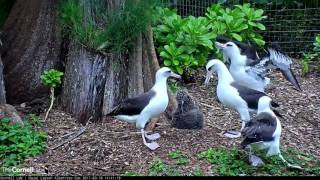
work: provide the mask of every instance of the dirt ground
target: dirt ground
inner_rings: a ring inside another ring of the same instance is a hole
[[[240,143],[241,139],[231,139],[221,136],[223,132],[231,127],[232,128],[240,129],[239,115],[233,110],[223,107],[216,99],[215,89],[217,82],[216,77],[211,81],[211,85],[208,87],[203,86],[205,72],[200,70],[195,84],[191,84],[185,85],[189,92],[198,102],[204,114],[205,119],[204,128],[200,130],[184,130],[171,128],[169,123],[163,115],[155,131],[162,135],[158,142],[160,144],[160,148],[154,151],[150,151],[143,145],[140,134],[135,133],[136,131],[135,126],[121,121],[111,119],[105,120],[101,123],[93,124],[88,124],[87,130],[78,138],[54,150],[47,150],[41,155],[27,160],[26,166],[33,167],[38,171],[37,175],[122,175],[129,171],[147,175],[150,164],[153,160],[159,158],[168,161],[168,153],[174,150],[180,150],[187,155],[190,161],[188,165],[179,167],[181,171],[188,172],[192,171],[196,167],[200,167],[203,172],[207,175],[211,175],[211,167],[209,163],[197,160],[197,154],[211,147],[223,146],[228,148],[235,147]],[[305,78],[300,78],[300,68],[295,66],[295,70],[302,88],[304,92],[299,92],[293,89],[285,79],[283,79],[280,73],[275,73],[271,79],[273,84],[267,92],[274,100],[280,104],[279,112],[283,115],[284,119],[281,119],[283,130],[281,142],[283,147],[289,147],[297,149],[305,153],[320,157],[320,131],[319,127],[320,123],[320,75],[312,74]],[[61,141],[60,137],[71,132],[77,131],[80,127],[71,116],[61,111],[54,110],[49,117],[48,121],[44,123],[44,128],[48,133],[48,147],[52,147]]]

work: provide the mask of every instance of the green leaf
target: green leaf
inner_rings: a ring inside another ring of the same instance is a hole
[[[254,15],[256,18],[261,17],[264,12],[262,9],[259,9],[255,11],[254,14]]]
[[[242,41],[242,37],[238,34],[234,33],[230,33],[232,34],[230,35],[238,41]]]
[[[173,60],[173,64],[176,66],[179,65],[179,61],[177,60]]]
[[[261,39],[254,38],[253,40],[260,46],[261,46],[265,45],[265,41]]]
[[[161,53],[160,51],[160,56],[164,58],[169,59],[171,57],[167,52],[163,51]]]
[[[263,24],[259,23],[256,23],[256,27],[261,30],[266,30],[266,28]]]
[[[183,74],[183,69],[181,67],[177,66],[175,67],[177,72],[181,75]]]
[[[164,60],[164,65],[167,66],[171,66],[172,62],[171,64],[171,61],[167,60]]]

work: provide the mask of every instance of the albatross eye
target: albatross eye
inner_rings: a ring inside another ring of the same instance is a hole
[[[225,46],[231,47],[232,45],[233,44],[228,44]]]

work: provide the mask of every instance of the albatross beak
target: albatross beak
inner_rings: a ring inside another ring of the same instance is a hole
[[[219,49],[223,49],[227,46],[225,44],[217,42],[215,42],[215,46]]]
[[[172,72],[170,76],[176,78],[181,79],[181,76],[173,72]]]
[[[207,71],[207,72],[206,78],[204,83],[207,87],[208,85],[212,75],[212,71]]]

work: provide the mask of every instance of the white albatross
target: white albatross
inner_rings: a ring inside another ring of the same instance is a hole
[[[264,58],[259,58],[256,50],[253,46],[239,42],[229,40],[223,37],[219,37],[215,43],[217,48],[222,49],[224,55],[230,61],[230,65],[229,70],[235,81],[247,87],[263,92],[265,92],[265,88],[270,84],[270,80],[268,76],[271,69],[275,69],[279,70],[283,75],[297,90],[301,91],[300,86],[291,68],[292,61],[290,57],[279,51],[276,47],[272,46],[268,46],[268,53]]]
[[[281,159],[284,162],[290,167],[301,169],[303,169],[299,166],[292,165],[287,162],[281,154],[280,149],[280,138],[282,129],[280,121],[274,113],[270,106],[272,100],[268,96],[264,96],[259,99],[257,116],[246,124],[241,133],[244,140],[241,143],[241,147],[244,149],[249,150],[249,162],[254,166],[256,166],[263,163],[263,161],[252,153],[252,145],[258,146],[261,149],[267,149],[267,157],[269,156],[278,155]]]
[[[243,86],[237,82],[236,83],[224,63],[217,59],[213,59],[208,62],[206,66],[207,72],[205,83],[207,86],[210,80],[210,79],[213,72],[216,71],[218,75],[217,96],[220,102],[226,106],[235,110],[239,113],[242,122],[242,126],[241,131],[244,127],[246,122],[250,121],[250,112],[256,112],[258,108],[258,102],[261,97],[267,96],[265,93],[252,89]],[[225,134],[229,137],[235,138],[236,137],[240,137],[240,132],[232,132],[234,133],[229,132],[229,134]],[[276,102],[272,102],[273,107],[277,107],[279,106]],[[278,112],[277,115],[281,116]],[[234,136],[230,135],[230,134],[234,134]]]
[[[145,138],[146,138],[152,141],[160,138],[160,134],[156,133],[148,136],[144,130],[145,126],[150,119],[164,112],[168,105],[169,101],[167,90],[167,80],[169,77],[182,78],[173,72],[167,67],[164,67],[159,69],[156,73],[156,81],[153,87],[148,91],[135,97],[126,99],[116,106],[111,112],[106,115],[109,116],[113,116],[118,119],[131,123],[135,123],[137,128],[141,130],[143,142],[146,146],[152,150],[158,149],[159,145],[155,142],[147,143]]]

